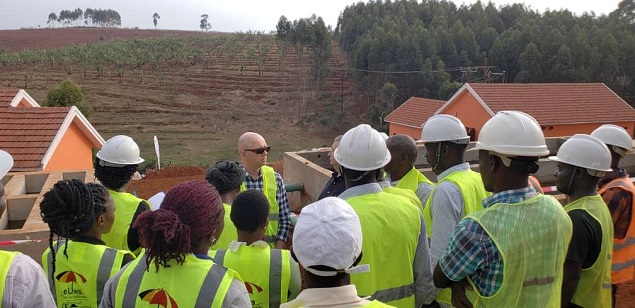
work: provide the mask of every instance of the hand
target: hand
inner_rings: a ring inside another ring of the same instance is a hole
[[[472,304],[467,297],[465,293],[465,289],[471,290],[473,289],[469,283],[468,283],[467,278],[457,282],[453,282],[451,286],[452,292],[452,306],[459,308],[473,308]]]
[[[275,248],[278,249],[286,249],[288,248],[286,242],[280,240],[276,240],[275,244]]]

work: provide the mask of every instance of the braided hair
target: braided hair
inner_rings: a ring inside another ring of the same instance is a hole
[[[155,211],[146,211],[140,214],[134,222],[133,227],[138,230],[141,246],[145,248],[146,263],[148,267],[154,261],[157,273],[160,267],[168,267],[170,259],[175,259],[178,265],[183,265],[187,254],[192,252],[193,246],[198,245],[202,239],[209,236],[222,222],[224,215],[224,210],[221,198],[216,189],[205,181],[199,180],[181,183],[167,192],[159,209]]]
[[[98,158],[96,156],[93,162],[93,166],[95,171],[94,176],[106,187],[113,190],[117,190],[121,188],[128,183],[131,179],[133,175],[137,170],[138,165],[124,165],[120,167],[104,166],[102,165],[102,161]]]
[[[106,212],[106,204],[108,200],[108,191],[101,185],[93,183],[85,184],[81,180],[74,179],[72,180],[62,180],[57,182],[52,189],[44,194],[43,199],[40,204],[40,214],[43,221],[48,224],[50,230],[49,245],[53,259],[52,266],[52,275],[55,271],[55,259],[56,255],[55,248],[53,244],[55,234],[58,241],[63,238],[63,240],[72,239],[89,231],[97,219],[101,214]],[[68,259],[67,250],[67,245],[64,245],[64,254]]]
[[[220,194],[224,194],[240,188],[245,178],[245,171],[238,163],[230,161],[220,161],[206,171],[206,180],[215,187]]]

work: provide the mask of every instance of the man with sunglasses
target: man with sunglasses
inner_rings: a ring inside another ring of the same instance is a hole
[[[247,132],[240,136],[238,143],[238,149],[240,158],[242,165],[246,172],[245,178],[240,190],[255,189],[262,191],[266,196],[270,206],[269,224],[265,233],[265,240],[271,245],[279,249],[285,249],[290,227],[290,208],[286,193],[283,180],[279,173],[275,172],[273,168],[266,166],[268,153],[271,149],[261,135],[253,132]]]

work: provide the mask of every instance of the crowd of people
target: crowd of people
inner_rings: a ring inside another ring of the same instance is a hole
[[[364,123],[335,138],[328,156],[334,173],[315,202],[303,207],[294,228],[291,248],[287,246],[291,228],[291,213],[282,176],[266,165],[269,148],[263,136],[249,131],[238,139],[239,162],[220,161],[206,171],[205,181],[183,182],[168,191],[158,210],[151,211],[147,202],[125,191],[142,159],[136,142],[128,136],[115,136],[106,142],[94,159],[95,176],[100,184],[69,180],[58,181],[44,196],[39,208],[43,220],[50,228],[49,247],[42,255],[42,267],[22,253],[0,251],[0,297],[5,307],[326,307],[613,307],[618,286],[635,278],[635,220],[633,216],[635,187],[618,163],[633,149],[630,134],[619,126],[605,124],[589,135],[579,133],[569,138],[550,159],[557,165],[554,175],[557,190],[568,197],[564,207],[555,197],[544,194],[533,174],[539,170],[538,159],[550,155],[540,125],[533,117],[519,111],[498,112],[482,128],[475,146],[468,149],[470,139],[462,122],[452,115],[434,115],[423,124],[421,136],[427,161],[436,177],[435,184],[414,167],[419,155],[415,139],[405,135],[386,136]],[[0,150],[0,176],[4,176],[14,163],[10,155]],[[466,151],[478,151],[478,172],[473,171],[465,158]]]

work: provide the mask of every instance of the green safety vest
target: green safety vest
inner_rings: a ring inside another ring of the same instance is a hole
[[[369,296],[382,302],[398,307],[415,307],[415,293],[413,264],[421,227],[421,218],[419,210],[407,198],[382,191],[354,197],[346,199],[358,215],[360,220],[364,240],[362,246],[363,256],[360,264],[369,264],[372,271],[365,273],[358,273],[351,275],[351,281],[362,296]]]
[[[5,287],[6,280],[7,276],[10,266],[14,258],[21,252],[4,251],[0,250],[0,304],[3,298]]]
[[[233,252],[225,249],[212,252],[211,256],[214,260],[216,264],[229,268],[239,273],[243,279],[247,288],[253,307],[259,307],[263,308],[272,307],[278,307],[283,303],[288,302],[288,295],[291,278],[291,272],[290,251],[286,250],[274,249],[267,247],[240,246],[237,252]]]
[[[362,306],[360,307],[377,308],[386,308],[393,307],[395,306],[388,305],[380,302],[376,300],[372,300],[374,301],[370,301],[369,303]]]
[[[612,294],[611,277],[611,256],[613,244],[613,222],[610,213],[603,199],[598,195],[581,198],[565,206],[564,209],[568,212],[575,210],[584,210],[600,224],[602,232],[602,241],[600,253],[592,266],[586,269],[582,269],[582,273],[572,300],[573,303],[579,306],[590,307],[611,307]]]
[[[274,169],[268,166],[261,167],[261,171],[263,178],[263,192],[269,202],[270,208],[269,213],[269,223],[265,231],[265,241],[267,242],[272,246],[274,245],[277,239],[279,206],[277,200],[277,184]],[[240,188],[240,192],[245,191],[246,187],[244,180]]]
[[[422,214],[423,210],[423,206],[420,199],[417,197],[415,193],[410,190],[396,187],[388,186],[382,188],[383,191],[387,193],[398,195],[408,198],[419,210]]]
[[[513,204],[497,203],[483,210],[472,213],[466,216],[478,222],[494,243],[503,260],[503,283],[493,296],[482,296],[469,276],[468,281],[472,286],[473,290],[466,290],[466,294],[474,307],[560,307],[562,282],[563,278],[563,266],[572,233],[572,223],[564,209],[553,196],[539,195],[522,202]]]
[[[112,198],[116,208],[115,213],[115,220],[110,232],[102,235],[102,240],[110,247],[121,250],[130,250],[127,240],[128,240],[128,232],[133,221],[134,215],[136,212],[140,203],[145,200],[136,197],[130,193],[113,191],[115,190],[107,189]]]
[[[120,270],[125,254],[135,257],[131,252],[110,248],[104,245],[93,244],[73,241],[68,241],[60,245],[55,242],[55,273],[51,273],[53,260],[50,248],[46,249],[42,255],[42,264],[48,278],[51,291],[59,307],[71,307],[74,303],[78,307],[97,307],[102,298],[103,289],[107,281]],[[64,252],[66,244],[66,256]]]
[[[185,255],[185,264],[179,265],[173,258],[168,262],[169,267],[160,267],[157,272],[154,261],[147,267],[145,255],[141,255],[128,266],[123,269],[118,281],[116,280],[115,307],[175,307],[222,307],[225,298],[232,283],[235,278],[240,280],[240,276],[230,269],[217,265],[211,260],[199,259],[190,253]]]
[[[211,250],[227,249],[232,241],[237,240],[237,230],[230,218],[231,209],[231,205],[224,203],[223,205],[225,210],[224,221],[224,228],[222,233],[220,237],[215,244],[211,246]]]
[[[431,181],[420,172],[413,167],[402,179],[398,181],[397,185],[394,187],[406,189],[413,191],[415,193],[416,193],[420,183],[426,183],[434,186],[434,183]]]

